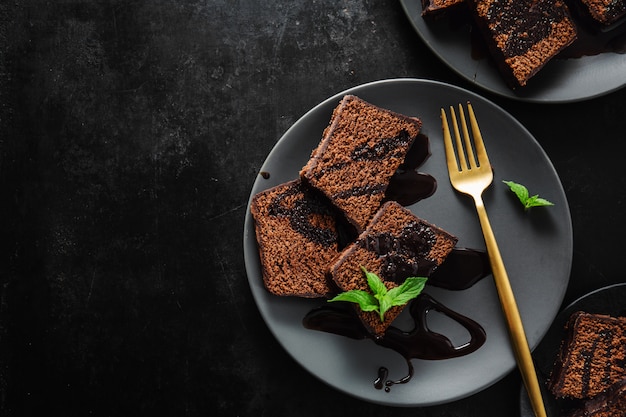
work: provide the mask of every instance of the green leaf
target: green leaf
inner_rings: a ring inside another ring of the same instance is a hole
[[[527,188],[524,185],[516,183],[512,181],[503,181],[504,183],[508,185],[510,189],[514,192],[520,201],[525,205],[529,197],[529,193]]]
[[[349,291],[343,292],[328,301],[330,302],[343,301],[357,303],[363,311],[379,311],[379,302],[373,295],[366,291],[358,290],[351,290]]]
[[[408,277],[403,284],[390,290],[388,294],[391,299],[391,303],[393,306],[404,305],[421,293],[425,286],[427,278],[419,277]]]
[[[365,267],[361,266],[361,269],[364,273],[366,277],[369,286],[372,292],[376,298],[380,300],[387,292],[387,288],[379,277],[374,273],[368,272]]]
[[[374,273],[368,272],[365,267],[360,266],[365,275],[372,293],[361,290],[352,290],[341,293],[329,300],[329,302],[342,301],[357,303],[362,311],[377,311],[382,322],[384,322],[384,315],[391,307],[404,305],[414,298],[418,296],[424,288],[427,278],[417,277],[413,277],[407,278],[403,284],[388,290],[382,280]]]
[[[392,307],[392,302],[391,298],[388,293],[387,294],[379,299],[380,304],[379,307],[379,315],[381,322],[384,322],[384,316],[387,311]]]
[[[526,210],[532,207],[546,206],[550,206],[555,205],[547,200],[539,197],[538,195],[529,196],[529,191],[524,185],[516,183],[512,181],[503,181],[516,195]]]
[[[525,206],[526,208],[544,206],[550,206],[554,205],[553,203],[545,199],[537,197],[539,196],[537,195],[530,197],[529,199],[526,203]]]

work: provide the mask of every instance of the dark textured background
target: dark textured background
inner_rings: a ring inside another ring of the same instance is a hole
[[[561,105],[533,105],[490,96],[456,76],[432,54],[413,31],[398,2],[391,0],[228,0],[80,1],[6,0],[0,4],[0,416],[129,416],[133,415],[212,416],[469,416],[518,416],[519,375],[515,371],[494,386],[470,398],[447,405],[421,409],[398,409],[367,404],[336,392],[300,368],[278,345],[259,315],[248,287],[242,253],[243,220],[251,186],[267,153],[288,127],[318,102],[349,87],[382,78],[413,77],[440,80],[480,92],[507,110],[530,130],[554,162],[570,202],[574,228],[574,265],[566,302],[594,288],[626,280],[623,265],[626,189],[622,152],[625,146],[626,89],[585,102]]]

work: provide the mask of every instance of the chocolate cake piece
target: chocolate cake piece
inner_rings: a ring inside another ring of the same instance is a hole
[[[626,417],[626,379],[623,380],[613,385],[606,391],[584,402],[583,405],[567,415],[569,417]]]
[[[577,30],[568,8],[563,0],[468,0],[468,4],[480,31],[487,44],[492,57],[508,84],[514,89],[523,86],[553,58],[577,38]]]
[[[346,95],[334,110],[329,124],[325,130],[321,141],[300,173],[301,178],[313,187],[323,192],[338,209],[343,212],[347,220],[356,227],[357,233],[363,231],[383,201],[391,177],[402,163],[408,151],[419,132],[422,124],[419,119],[409,117],[380,108],[352,95]]]
[[[419,218],[395,202],[390,201],[385,203],[376,214],[367,229],[350,245],[339,256],[330,269],[330,275],[341,291],[347,291],[355,289],[370,291],[368,284],[361,267],[365,267],[370,272],[376,273],[389,289],[402,284],[406,278],[413,276],[428,277],[444,260],[456,244],[457,238],[442,229]],[[377,312],[364,312],[356,305],[359,316],[368,330],[374,335],[381,335],[404,308],[404,306],[393,307],[385,313],[385,322],[381,321]]]
[[[591,17],[597,22],[605,26],[609,26],[615,23],[622,18],[626,16],[626,0],[580,0],[580,2]]]
[[[422,16],[437,16],[457,10],[458,10],[466,6],[466,0],[422,0]]]
[[[626,378],[626,318],[615,318],[607,315],[593,314],[582,312],[576,312],[569,319],[565,329],[567,334],[562,344],[549,381],[549,387],[552,393],[558,398],[572,398],[581,399],[593,397],[605,391],[612,385]]]
[[[338,234],[336,226],[334,208],[318,195],[303,185],[300,180],[295,180],[274,187],[256,194],[251,203],[251,211],[254,221],[264,283],[266,288],[273,294],[284,296],[296,296],[308,298],[325,297],[331,292],[326,274],[328,267],[338,254]]]

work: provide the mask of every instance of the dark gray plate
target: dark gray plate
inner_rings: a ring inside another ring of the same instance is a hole
[[[578,58],[551,60],[529,83],[526,87],[517,91],[511,90],[505,83],[495,67],[487,57],[477,58],[472,56],[473,49],[471,37],[468,31],[453,27],[445,18],[435,22],[426,22],[421,15],[421,0],[400,0],[405,12],[418,34],[427,45],[440,59],[461,76],[477,86],[498,95],[530,102],[571,102],[584,100],[603,95],[626,86],[626,54],[606,53]]]
[[[561,341],[565,335],[564,326],[571,315],[577,311],[584,311],[589,313],[606,314],[614,316],[626,316],[626,283],[614,285],[596,290],[576,300],[560,312],[549,329],[546,335],[538,346],[533,355],[540,380],[544,383],[543,387],[545,388],[545,382],[549,376],[560,347]],[[560,417],[561,409],[565,403],[561,403],[552,396],[548,391],[544,389],[544,400],[548,417]],[[534,417],[526,391],[522,388],[520,392],[520,409],[521,417]]]
[[[271,151],[260,170],[270,174],[269,180],[258,175],[251,192],[251,197],[258,192],[295,178],[318,143],[335,107],[345,93],[354,94],[376,105],[423,119],[423,133],[430,137],[432,155],[420,170],[435,176],[439,188],[433,196],[410,207],[414,213],[458,236],[460,247],[485,248],[474,205],[468,197],[454,192],[449,183],[441,134],[440,107],[472,100],[495,172],[495,182],[483,197],[518,301],[530,344],[535,347],[559,310],[569,278],[572,258],[572,227],[567,201],[557,174],[542,148],[522,125],[495,104],[471,92],[449,85],[426,80],[398,79],[365,84],[335,95],[309,111],[288,130]],[[260,312],[272,332],[289,354],[308,371],[336,389],[367,401],[396,406],[422,406],[448,402],[482,390],[500,379],[516,367],[494,285],[490,276],[468,290],[455,292],[428,287],[427,292],[445,305],[479,322],[486,329],[487,341],[478,351],[464,357],[438,361],[414,360],[415,376],[409,384],[394,386],[389,393],[375,389],[373,383],[380,365],[389,368],[391,380],[407,374],[406,364],[399,355],[368,340],[357,341],[340,336],[304,329],[301,319],[313,308],[325,302],[272,296],[263,286],[252,218],[248,209],[243,236],[245,263],[250,286]],[[530,190],[554,202],[556,206],[525,211],[501,180],[513,180],[527,185]],[[428,318],[432,328],[455,338],[456,326],[434,314]],[[463,343],[462,334],[456,341]]]

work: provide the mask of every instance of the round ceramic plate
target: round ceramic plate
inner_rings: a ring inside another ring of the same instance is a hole
[[[469,26],[455,28],[446,18],[435,21],[426,21],[421,15],[422,9],[421,0],[400,0],[405,12],[418,34],[427,45],[440,59],[461,76],[479,87],[498,95],[530,102],[568,102],[579,101],[603,95],[626,86],[626,53],[605,53],[566,59],[553,59],[523,88],[515,91],[507,86],[491,60],[485,56],[477,58],[474,49],[476,49],[469,31]]]
[[[370,83],[339,93],[316,106],[295,123],[277,143],[262,166],[251,192],[251,197],[261,191],[295,178],[319,142],[333,110],[344,94],[353,94],[378,106],[411,116],[419,116],[423,121],[423,133],[429,136],[432,156],[420,167],[420,171],[430,174],[437,180],[438,188],[434,195],[409,207],[418,216],[445,229],[459,237],[459,247],[485,248],[475,209],[469,197],[454,192],[448,180],[441,131],[440,108],[472,101],[495,173],[494,183],[483,197],[515,292],[530,344],[535,347],[558,312],[568,283],[572,258],[572,227],[567,201],[557,174],[542,148],[523,126],[495,104],[469,91],[439,82],[410,79],[399,79]],[[253,221],[248,207],[243,235],[245,264],[252,293],[261,314],[269,328],[288,353],[308,371],[336,389],[370,402],[401,406],[423,406],[448,402],[482,390],[500,379],[516,366],[491,275],[465,291],[449,291],[428,286],[426,292],[450,308],[477,321],[486,329],[487,342],[475,352],[463,357],[436,361],[414,360],[415,376],[409,383],[395,386],[388,392],[374,388],[378,367],[388,367],[390,380],[407,375],[407,365],[401,356],[368,340],[357,340],[303,328],[302,319],[312,309],[325,303],[324,301],[272,296],[263,286]],[[502,180],[512,180],[526,185],[529,189],[554,203],[554,207],[530,209],[527,213]],[[429,324],[445,335],[456,332],[454,324],[429,314]]]
[[[546,335],[533,354],[540,380],[545,382],[549,376],[557,356],[562,339],[565,335],[564,327],[570,316],[577,311],[600,314],[607,314],[615,317],[620,316],[626,316],[626,283],[614,285],[596,290],[580,298],[572,303],[561,312],[550,327]],[[547,413],[549,417],[557,417],[561,415],[561,404],[554,396],[544,389],[543,395]],[[520,394],[520,407],[521,417],[535,417],[526,392],[522,387]]]

